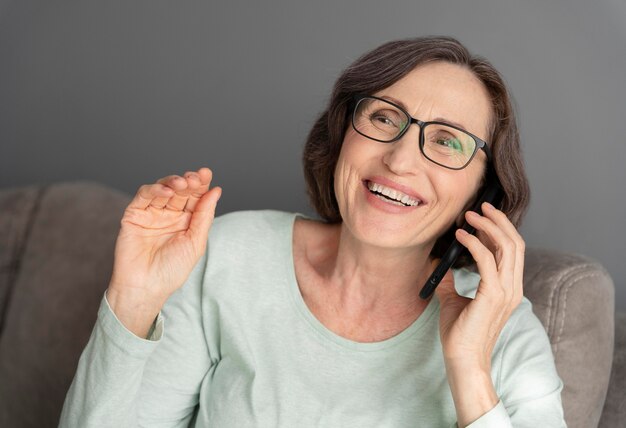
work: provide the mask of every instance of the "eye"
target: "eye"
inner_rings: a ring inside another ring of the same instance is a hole
[[[370,120],[376,127],[383,128],[391,128],[398,129],[402,123],[400,116],[396,113],[392,111],[388,110],[378,110],[370,115]]]
[[[439,145],[439,146],[455,150],[456,151],[463,152],[464,150],[462,143],[456,138],[452,136],[447,136],[437,136],[435,139],[435,144]]]
[[[391,126],[395,126],[395,124],[388,118],[384,116],[380,115],[378,116],[373,117],[373,121],[374,120],[381,122],[382,124]]]

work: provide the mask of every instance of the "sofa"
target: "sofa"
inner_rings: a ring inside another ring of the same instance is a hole
[[[0,188],[0,427],[56,427],[65,397],[74,375],[80,355],[88,340],[96,319],[97,309],[111,276],[115,243],[123,212],[133,196],[90,180]],[[530,247],[525,252],[524,294],[532,302],[534,311],[543,324],[550,339],[558,372],[564,383],[562,398],[567,423],[570,428],[609,427],[626,427],[626,312],[615,312],[614,285],[610,276],[598,262],[582,255]]]

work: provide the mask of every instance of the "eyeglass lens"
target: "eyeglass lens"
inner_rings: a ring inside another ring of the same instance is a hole
[[[477,144],[473,137],[463,131],[450,126],[435,123],[431,123],[422,128],[424,145],[422,150],[424,155],[430,160],[451,168],[461,168],[469,162],[473,155]],[[353,125],[356,130],[369,138],[384,142],[390,142],[404,131],[410,122],[410,118],[404,112],[393,105],[384,101],[372,98],[362,98],[356,107],[353,119]]]

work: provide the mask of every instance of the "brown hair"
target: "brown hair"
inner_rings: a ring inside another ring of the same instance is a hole
[[[371,94],[391,86],[418,66],[429,62],[443,61],[467,67],[485,86],[491,98],[492,116],[487,140],[493,155],[493,166],[505,192],[501,209],[515,226],[519,227],[529,204],[530,190],[523,163],[517,126],[510,95],[503,79],[495,68],[484,58],[470,54],[467,48],[454,38],[446,36],[427,36],[387,42],[360,57],[344,70],[335,83],[327,108],[321,114],[313,126],[306,141],[302,158],[307,194],[310,202],[320,217],[328,223],[338,223],[342,221],[334,191],[334,171],[349,122],[350,106],[353,95],[357,93]],[[431,253],[432,257],[441,257],[454,238],[455,224],[436,241]],[[460,267],[474,264],[472,257],[466,251],[453,266]]]

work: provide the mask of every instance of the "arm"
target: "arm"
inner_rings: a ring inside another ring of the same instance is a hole
[[[486,202],[481,205],[482,215],[471,211],[465,213],[466,221],[477,230],[476,237],[460,228],[456,232],[456,239],[467,248],[476,261],[480,279],[474,298],[457,295],[452,278],[442,281],[437,292],[442,303],[440,311],[440,336],[459,424],[473,428],[499,426],[534,427],[565,427],[560,396],[563,385],[557,373],[548,338],[542,324],[532,312],[532,304],[523,295],[523,279],[525,242],[505,213]],[[504,415],[492,424],[491,411],[484,413],[491,406],[495,414],[498,410],[496,390],[509,415],[509,419]],[[489,376],[492,366],[499,369],[494,389]],[[504,344],[496,351],[500,338]]]
[[[88,343],[81,356],[75,376],[66,397],[60,420],[59,427],[64,428],[160,426],[177,427],[186,427],[193,416],[194,409],[197,404],[200,384],[211,364],[204,336],[200,309],[202,285],[207,256],[206,252],[193,270],[184,285],[167,300],[153,325],[153,333],[145,339],[135,335],[118,319],[108,303],[106,292],[101,302],[96,323]]]
[[[497,413],[497,411],[491,412],[500,402],[491,378],[490,369],[472,365],[468,365],[464,367],[446,364],[446,370],[447,376],[456,410],[458,427],[474,427],[473,422],[479,423],[475,426],[496,426],[504,428],[511,426],[506,413],[501,417],[493,420],[498,424],[492,424],[486,425],[482,416],[488,413]],[[493,419],[495,416],[488,416]],[[484,422],[479,422],[480,418]]]
[[[512,427],[519,428],[532,427],[561,428],[566,427],[561,399],[563,384],[557,373],[548,337],[542,324],[532,311],[530,302],[523,302],[513,318],[505,345],[494,356],[493,362],[498,358],[501,362],[494,388],[491,376],[478,369],[471,370],[458,368],[450,369],[449,373],[451,388],[457,410],[458,421],[455,427],[480,428]],[[495,390],[500,391],[499,397]]]

